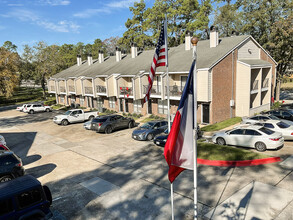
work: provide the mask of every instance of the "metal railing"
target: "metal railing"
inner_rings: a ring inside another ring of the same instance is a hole
[[[50,86],[50,91],[51,91],[55,92],[56,90],[55,91],[55,86]]]
[[[91,87],[85,87],[85,94],[93,94],[93,88]]]
[[[269,86],[269,78],[266,78],[262,83],[262,88],[268,88]]]
[[[252,89],[250,90],[258,90],[258,81],[260,80],[255,80],[252,85]]]
[[[96,85],[96,92],[99,93],[106,93],[106,86],[102,86],[98,85],[97,87]]]
[[[60,88],[60,92],[65,93],[66,91],[65,87],[63,86],[58,87]]]
[[[161,86],[159,85],[160,86],[154,85],[153,85],[151,89],[151,94],[156,95],[161,95]],[[146,94],[148,89],[148,85],[144,85],[143,88],[143,93]]]
[[[170,96],[181,96],[183,91],[184,87],[179,86],[175,85],[173,86],[169,86],[169,92]],[[165,86],[165,91],[166,91],[165,95],[167,95],[167,86]]]
[[[69,85],[68,88],[69,88],[69,92],[75,92],[75,87],[71,85]]]
[[[132,87],[119,87],[119,94],[122,95],[133,95],[133,91]]]

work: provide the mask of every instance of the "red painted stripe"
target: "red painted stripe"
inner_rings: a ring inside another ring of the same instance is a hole
[[[273,163],[281,161],[280,157],[269,157],[271,158],[257,159],[252,160],[234,161],[230,161],[212,160],[207,160],[198,158],[197,161],[200,164],[214,166],[234,166],[238,167],[245,166],[254,166],[264,164]]]

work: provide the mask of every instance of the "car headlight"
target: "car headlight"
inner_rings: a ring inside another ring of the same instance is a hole
[[[146,135],[146,132],[144,132],[139,135],[142,136]]]

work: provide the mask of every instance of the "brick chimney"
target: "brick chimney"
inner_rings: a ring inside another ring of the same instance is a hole
[[[88,64],[89,66],[93,64],[92,54],[88,54]]]
[[[215,26],[211,26],[210,29],[210,48],[213,48],[217,46],[219,42],[218,31],[216,27]]]
[[[137,56],[137,44],[136,43],[132,43],[131,46],[131,57],[134,58]]]
[[[77,65],[80,66],[82,64],[81,55],[77,55]]]
[[[191,35],[190,31],[187,30],[185,36],[185,50],[190,50],[191,48]]]
[[[98,57],[99,63],[105,62],[104,61],[104,55],[102,50],[99,50],[99,59]]]
[[[121,59],[122,58],[121,53],[121,49],[117,47],[116,48],[116,62],[119,62]]]

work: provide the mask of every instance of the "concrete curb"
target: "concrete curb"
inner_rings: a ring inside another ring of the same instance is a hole
[[[231,161],[213,160],[207,160],[198,158],[197,161],[199,164],[213,166],[232,166],[236,167],[247,166],[253,166],[265,164],[279,162],[281,161],[280,157],[269,157],[271,158],[257,159],[251,160],[235,161]]]

